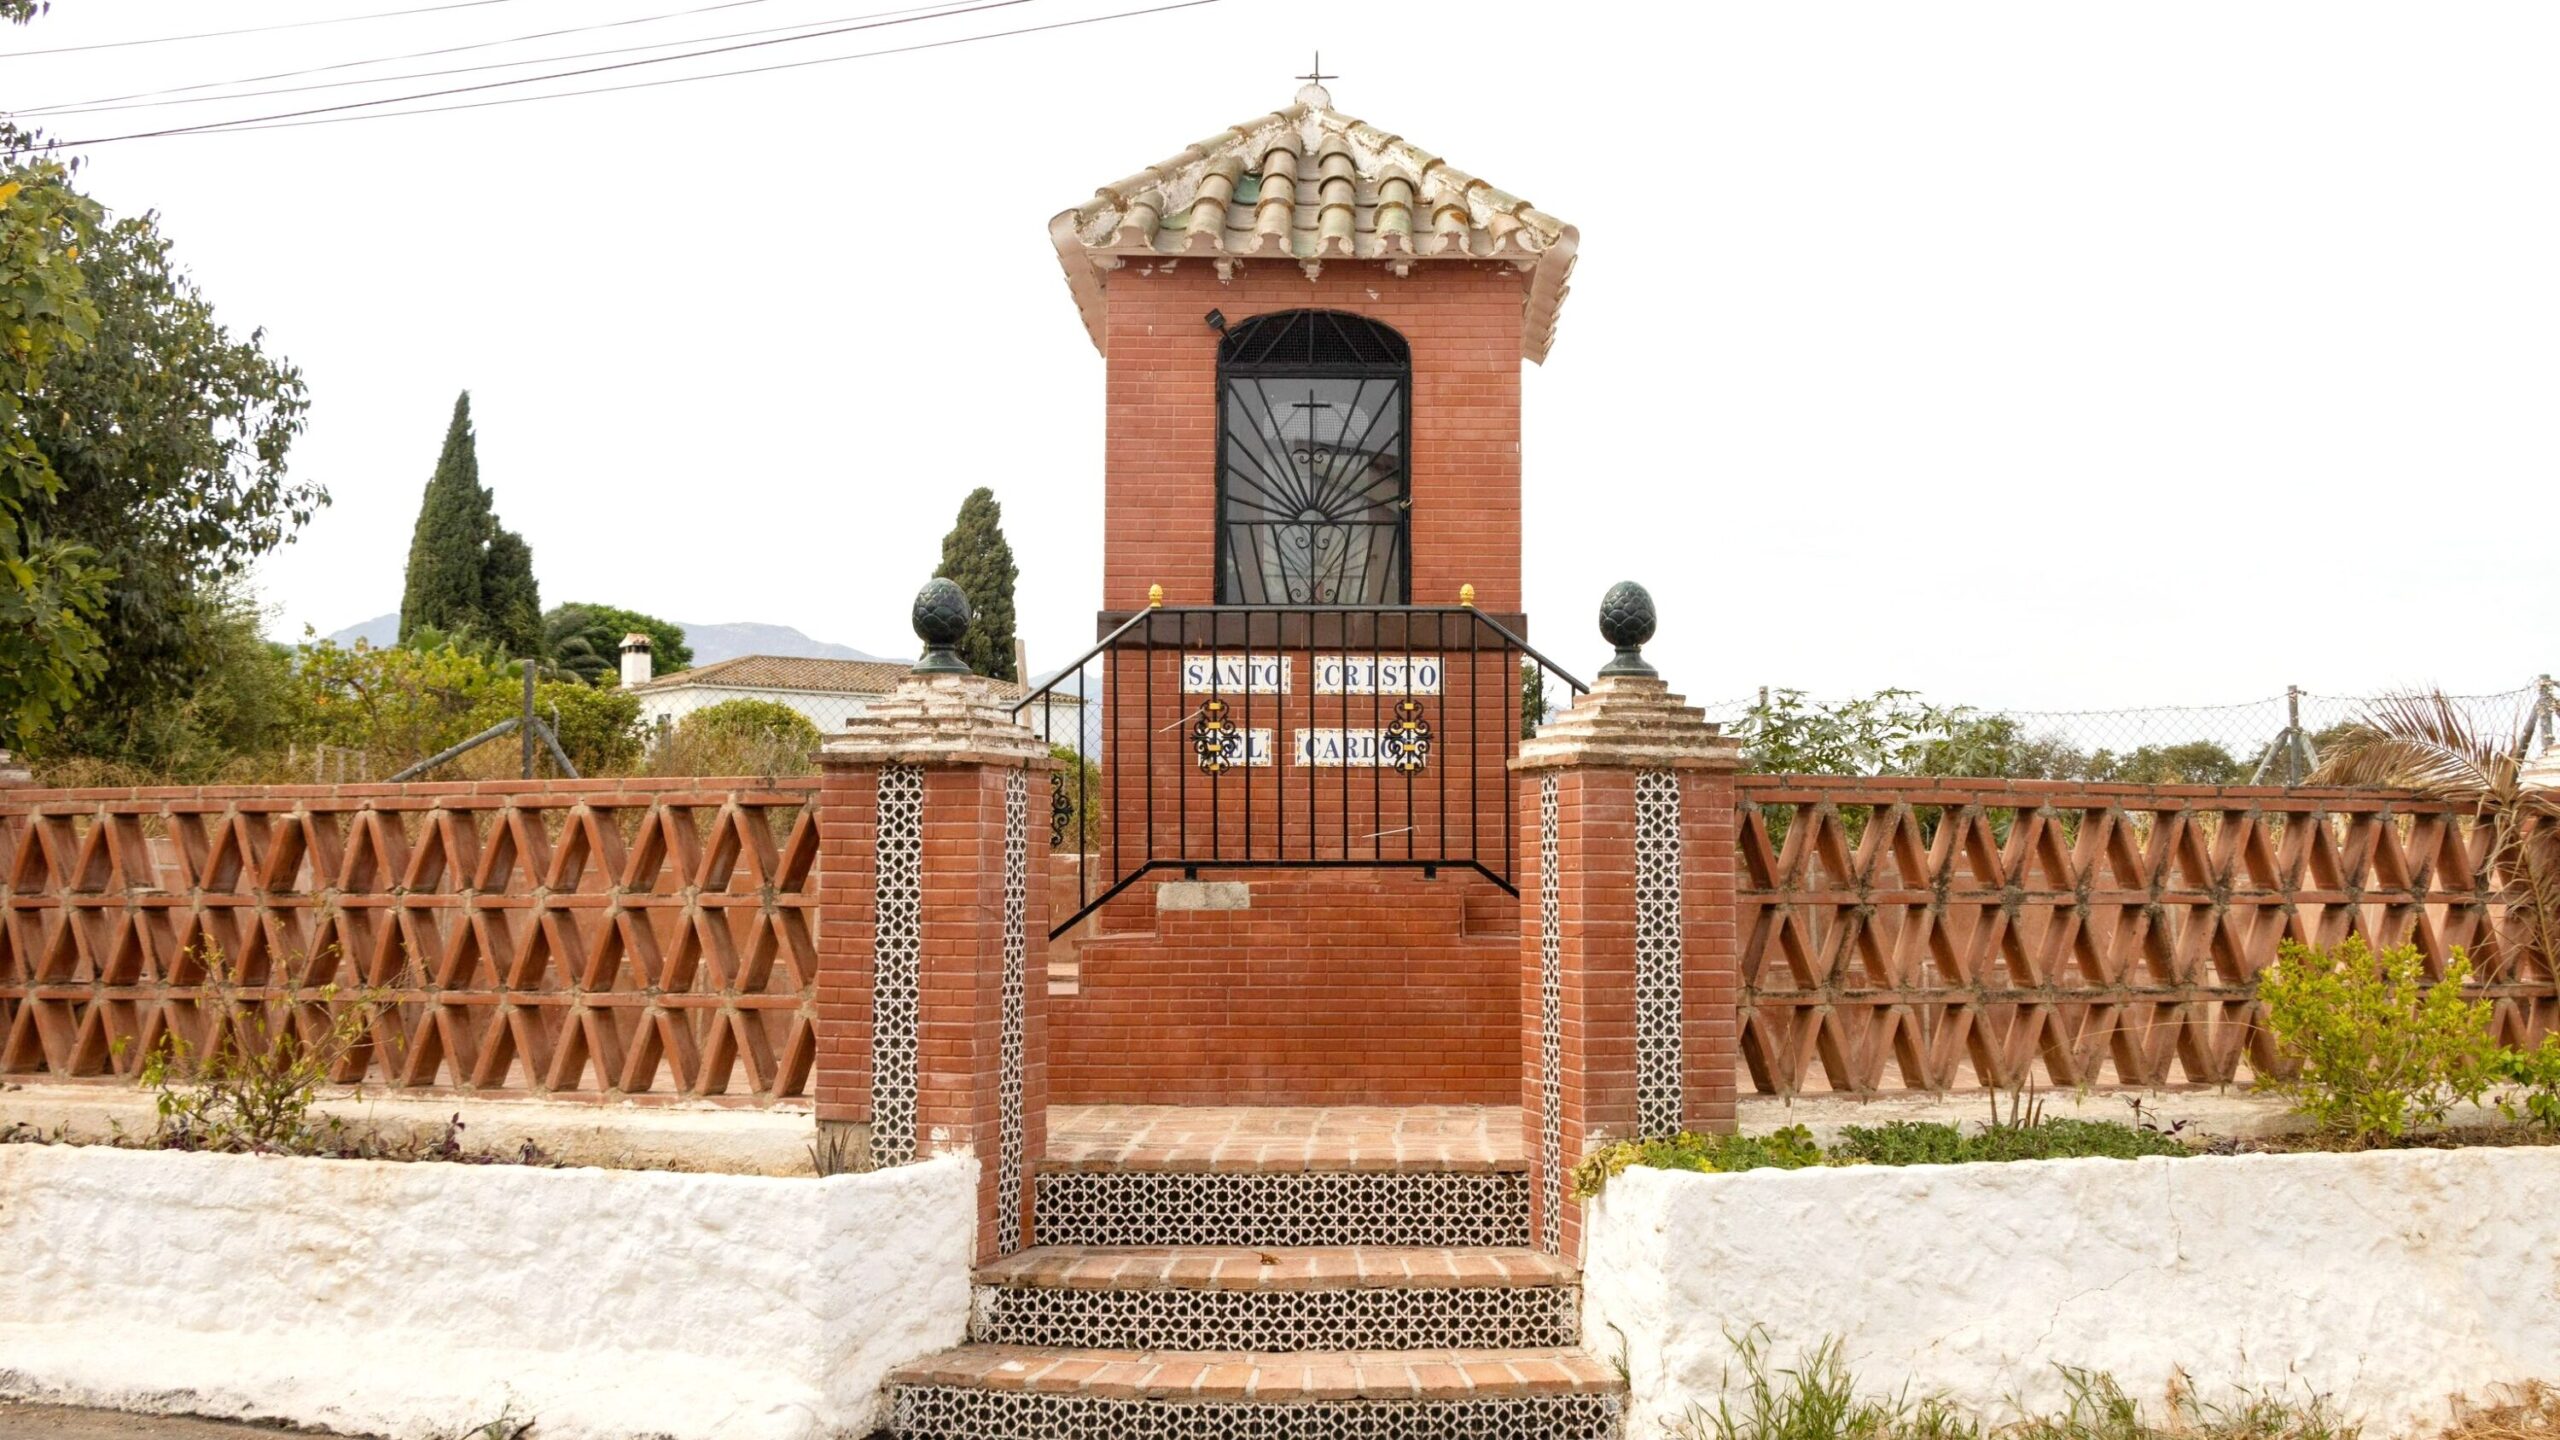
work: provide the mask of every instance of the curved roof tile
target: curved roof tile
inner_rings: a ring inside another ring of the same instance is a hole
[[[1544,361],[1578,247],[1576,228],[1387,131],[1335,111],[1324,88],[1309,84],[1291,106],[1219,132],[1168,159],[1099,190],[1094,199],[1052,219],[1051,236],[1089,334],[1099,350],[1104,341],[1105,273],[1135,258],[1215,257],[1221,271],[1237,257],[1286,257],[1308,266],[1338,259],[1385,261],[1401,274],[1412,262],[1507,262],[1529,273],[1522,342],[1525,359]]]

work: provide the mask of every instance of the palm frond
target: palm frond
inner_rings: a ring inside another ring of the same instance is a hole
[[[2478,808],[2511,802],[2517,794],[2517,742],[2488,735],[2461,709],[2440,692],[2395,694],[2378,700],[2328,743],[2310,780],[2311,784],[2412,789],[2442,800]]]

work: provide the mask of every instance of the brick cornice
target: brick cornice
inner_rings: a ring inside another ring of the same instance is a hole
[[[851,720],[847,732],[822,744],[817,761],[827,768],[891,764],[1013,766],[1044,770],[1055,765],[1046,744],[1012,717],[1015,689],[978,675],[908,675],[887,698]]]
[[[1569,767],[1735,771],[1740,767],[1738,738],[1726,736],[1657,677],[1604,676],[1562,715],[1542,726],[1536,736],[1524,742],[1510,767],[1522,771]]]

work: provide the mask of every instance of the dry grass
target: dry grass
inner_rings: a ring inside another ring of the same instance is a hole
[[[2528,1382],[2506,1389],[2498,1400],[2484,1406],[2464,1402],[2456,1422],[2444,1431],[2445,1440],[2560,1440],[2560,1390],[2540,1382]]]

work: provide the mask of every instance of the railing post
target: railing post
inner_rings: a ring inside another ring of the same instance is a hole
[[[895,691],[822,748],[817,1118],[883,1167],[951,1151],[973,1154],[981,1165],[978,1252],[983,1259],[1028,1244],[1033,1165],[1045,1147],[1048,748],[1009,714],[1013,688],[969,673],[951,649],[968,625],[968,607],[955,584],[936,579],[918,595],[914,619],[927,653]]]
[[[1564,1198],[1568,1173],[1585,1155],[1612,1140],[1734,1128],[1738,1046],[1734,780],[1740,746],[1668,689],[1639,651],[1654,629],[1654,603],[1640,586],[1614,586],[1602,603],[1601,632],[1619,651],[1589,692],[1522,746],[1517,760],[1522,905],[1523,1123],[1531,1170],[1533,1238],[1544,1251],[1574,1255],[1579,1251],[1579,1212]]]

